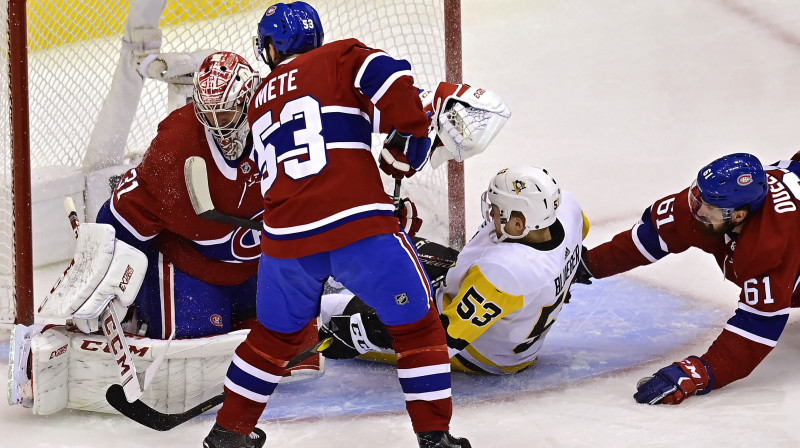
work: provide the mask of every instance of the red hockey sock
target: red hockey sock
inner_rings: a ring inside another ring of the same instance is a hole
[[[398,356],[398,374],[406,399],[406,406],[415,432],[440,431],[447,431],[452,414],[452,399],[450,393],[450,364],[445,333],[435,308],[431,307],[427,315],[416,323],[386,327],[393,339],[394,348]]]
[[[254,325],[244,342],[236,349],[234,358],[225,381],[225,400],[217,416],[217,423],[231,431],[243,434],[252,432],[272,393],[286,371],[285,366],[301,349],[307,333],[305,329],[295,333],[280,333],[269,330],[260,325]]]

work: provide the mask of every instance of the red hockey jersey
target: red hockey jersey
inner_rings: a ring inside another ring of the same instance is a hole
[[[371,151],[372,132],[388,132],[391,128],[420,137],[426,137],[429,120],[423,110],[408,62],[392,58],[382,51],[369,48],[353,38],[331,43],[283,62],[275,68],[263,82],[251,102],[248,117],[254,137],[255,158],[262,176],[261,190],[264,198],[265,219],[261,245],[264,253],[275,258],[294,258],[336,249],[370,236],[400,231],[398,221],[394,216],[392,199],[383,190],[377,165]]]
[[[800,162],[783,161],[774,166],[765,168],[770,190],[762,209],[753,214],[744,224],[740,233],[712,236],[702,231],[700,223],[693,217],[687,197],[688,189],[657,201],[645,211],[641,221],[630,231],[619,233],[612,240],[588,251],[589,267],[596,278],[602,278],[657,261],[670,253],[677,253],[695,247],[713,255],[727,279],[741,287],[738,309],[717,339],[702,357],[709,364],[714,380],[714,387],[718,388],[747,376],[775,346],[787,322],[790,307],[800,307],[800,168]]]
[[[206,161],[210,191],[213,202],[220,212],[244,218],[261,219],[263,204],[259,188],[259,174],[254,161],[246,157],[233,167],[223,158],[212,137],[194,115],[193,105],[189,104],[173,112],[159,124],[158,131],[139,166],[126,172],[113,193],[110,206],[116,227],[122,227],[140,242],[150,241],[175,267],[205,282],[221,285],[237,285],[256,275],[260,248],[260,232],[211,221],[198,217],[194,211],[187,190],[183,169],[185,160],[192,156],[200,156]]]

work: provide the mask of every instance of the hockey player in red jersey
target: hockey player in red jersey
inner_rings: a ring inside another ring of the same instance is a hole
[[[391,198],[384,192],[377,167],[370,150],[372,132],[397,132],[387,165],[409,177],[426,163],[432,145],[427,133],[430,119],[424,112],[409,64],[351,38],[323,45],[324,32],[316,9],[300,1],[289,4],[279,3],[269,7],[258,25],[257,52],[272,70],[252,99],[249,114],[265,209],[259,269],[257,308],[260,324],[237,349],[225,382],[226,397],[214,426],[204,441],[204,448],[262,447],[267,436],[255,425],[285,371],[286,364],[302,349],[301,330],[319,314],[319,297],[325,277],[333,276],[375,309],[391,335],[399,357],[398,374],[413,428],[421,447],[470,447],[468,440],[451,436],[448,430],[452,411],[449,358],[443,328],[431,301],[431,286],[409,237],[399,227]]]
[[[131,357],[140,368],[155,366],[152,384],[142,387],[142,400],[163,412],[180,412],[193,407],[204,397],[219,395],[226,367],[245,334],[230,331],[257,325],[255,309],[260,236],[258,231],[203,219],[195,213],[185,179],[184,161],[195,156],[206,162],[210,194],[218,211],[235,217],[260,219],[264,205],[259,186],[260,175],[252,158],[252,141],[246,119],[248,103],[261,79],[242,56],[220,51],[205,58],[194,78],[194,101],[168,115],[159,125],[158,132],[138,166],[126,172],[97,216],[97,224],[82,224],[75,258],[46,300],[48,310],[70,310],[66,315],[48,316],[70,318],[75,326],[17,326],[14,330],[12,353],[15,360],[9,380],[10,402],[30,406],[35,414],[46,415],[68,408],[102,412],[115,412],[104,399],[107,386],[120,380],[114,368],[108,364],[106,340],[96,334],[98,318],[83,310],[100,291],[103,298],[116,294],[111,303],[120,303],[119,318],[131,304],[136,310],[136,325],[128,326],[127,344],[131,347]],[[291,370],[290,380],[314,378],[323,370],[316,357]],[[316,325],[310,325],[302,333],[316,342]],[[100,235],[97,240],[88,240],[93,235]],[[118,265],[126,275],[115,270]]]
[[[583,272],[579,275],[585,283],[592,277],[603,278],[654,262],[671,253],[680,253],[693,246],[713,255],[726,278],[741,287],[738,308],[716,340],[702,356],[690,356],[666,367],[639,382],[634,397],[638,403],[659,404],[677,404],[694,395],[703,395],[749,375],[775,346],[787,322],[790,308],[800,306],[800,176],[800,161],[782,161],[766,168],[754,155],[739,153],[717,159],[700,170],[694,183],[687,189],[659,200],[646,210],[638,224],[585,254]]]
[[[184,177],[184,162],[191,156],[203,157],[208,168],[208,183],[214,203],[221,212],[239,217],[260,219],[263,208],[259,187],[259,174],[252,156],[252,142],[246,120],[248,103],[260,81],[258,73],[239,54],[220,52],[207,57],[196,74],[193,102],[173,112],[159,124],[158,132],[139,165],[124,174],[110,199],[98,213],[97,222],[113,224],[118,238],[148,254],[148,274],[136,301],[137,319],[144,328],[143,335],[154,338],[187,338],[227,333],[233,328],[234,320],[242,321],[248,312],[254,318],[259,237],[257,231],[203,219],[194,212]]]

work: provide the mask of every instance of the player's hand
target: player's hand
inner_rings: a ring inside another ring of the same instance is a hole
[[[574,279],[574,282],[577,283],[589,285],[592,284],[593,275],[590,270],[587,257],[588,250],[584,245],[581,250],[581,255],[580,259]]]
[[[349,359],[354,358],[360,354],[354,347],[349,332],[349,324],[350,316],[334,315],[326,325],[320,327],[319,332],[319,340],[323,340],[332,336],[332,343],[325,349],[320,352],[324,357],[332,359]]]
[[[638,403],[657,404],[679,404],[687,398],[696,394],[701,395],[708,393],[713,389],[714,383],[707,364],[701,357],[691,356],[681,361],[674,363],[659,370],[654,376],[640,380],[634,398]]]
[[[407,196],[406,198],[400,199],[398,205],[395,215],[399,220],[400,226],[412,239],[420,229],[423,221],[418,215],[416,206]]]
[[[363,305],[360,312],[332,316],[330,322],[320,328],[319,336],[320,340],[333,336],[333,343],[321,352],[323,356],[333,359],[348,359],[372,351],[382,351],[391,348],[391,339],[385,327],[380,321],[373,309]]]
[[[427,161],[431,148],[431,140],[426,137],[416,137],[395,131],[392,131],[387,138],[382,149],[379,163],[380,167],[384,172],[397,179],[401,179],[405,177],[410,177],[423,167]]]

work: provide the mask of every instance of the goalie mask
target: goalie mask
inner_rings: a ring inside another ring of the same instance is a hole
[[[547,228],[555,223],[557,209],[561,201],[561,194],[560,187],[552,176],[543,168],[532,166],[523,166],[501,170],[490,182],[489,187],[482,195],[482,210],[486,221],[491,222],[491,206],[495,204],[499,208],[500,227],[502,234],[499,240],[524,238],[531,230]],[[505,226],[514,211],[521,213],[525,220],[525,228],[521,235],[513,236],[506,233]]]
[[[243,57],[231,52],[218,52],[206,57],[194,77],[194,90],[193,97],[195,113],[198,119],[213,136],[224,157],[229,160],[236,160],[242,155],[249,133],[247,118],[248,104],[260,82],[260,76]]]

